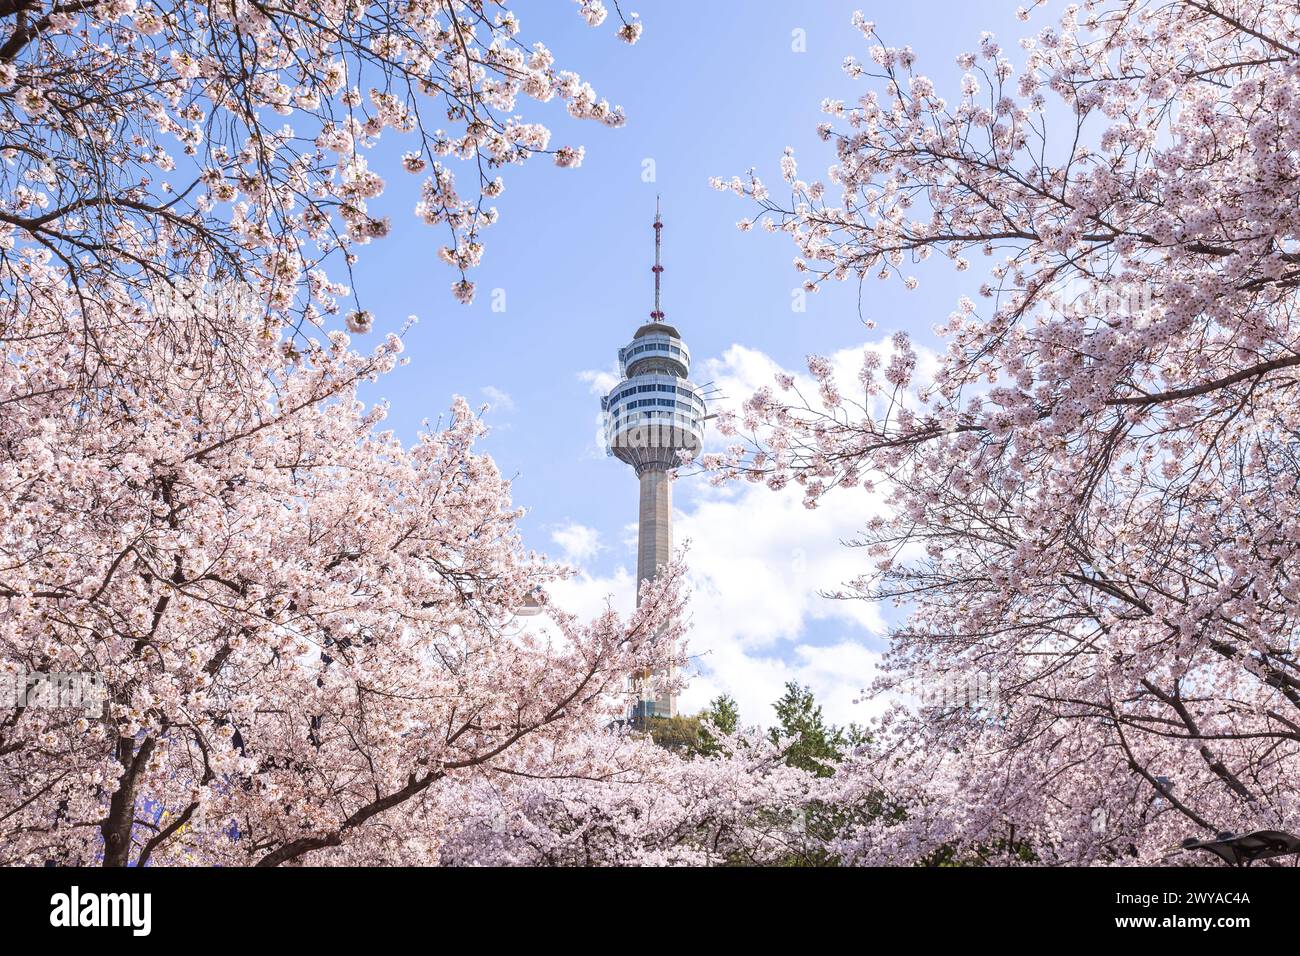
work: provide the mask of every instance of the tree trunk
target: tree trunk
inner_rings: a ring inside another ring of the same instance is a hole
[[[134,820],[135,794],[139,773],[146,763],[154,746],[154,738],[145,738],[138,751],[133,751],[133,742],[130,738],[120,737],[117,746],[117,758],[124,768],[118,788],[113,794],[110,802],[109,811],[100,826],[104,841],[103,867],[126,867],[130,860],[132,842],[131,837]]]

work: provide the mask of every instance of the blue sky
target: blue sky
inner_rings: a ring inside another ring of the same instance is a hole
[[[753,165],[769,183],[779,184],[778,161],[785,146],[794,146],[803,178],[823,178],[833,153],[814,135],[824,97],[854,99],[869,88],[840,70],[846,54],[868,61],[868,44],[849,21],[860,8],[891,45],[912,45],[924,71],[951,100],[961,73],[953,59],[990,29],[1016,60],[1015,40],[1044,26],[1043,16],[1019,24],[1013,2],[777,2],[773,0],[654,0],[636,5],[646,29],[632,48],[616,40],[610,25],[590,30],[568,0],[512,3],[522,23],[521,39],[548,43],[560,67],[576,70],[628,113],[628,123],[617,131],[570,119],[558,104],[520,103],[521,113],[552,126],[552,145],[585,145],[583,167],[564,171],[542,159],[506,171],[499,223],[488,231],[475,304],[461,307],[449,295],[455,274],[435,258],[444,235],[419,223],[412,214],[420,179],[399,171],[396,160],[409,145],[399,136],[381,145],[371,163],[390,183],[377,211],[392,216],[391,236],[363,250],[354,285],[380,332],[399,329],[410,314],[420,319],[405,338],[410,363],[383,380],[365,397],[391,401],[390,426],[406,439],[446,409],[453,393],[493,405],[485,448],[514,480],[515,503],[530,509],[522,527],[528,546],[574,562],[583,572],[559,594],[577,610],[593,610],[607,597],[631,607],[637,488],[632,472],[597,448],[598,389],[614,370],[616,353],[652,308],[653,213],[656,193],[662,195],[664,220],[664,310],[693,350],[696,380],[718,379],[733,402],[780,367],[801,370],[807,353],[834,354],[854,366],[864,345],[904,328],[921,343],[934,342],[930,329],[984,279],[978,267],[960,276],[940,263],[915,268],[921,287],[908,293],[899,282],[843,283],[809,298],[803,314],[791,309],[794,246],[785,236],[737,231],[736,221],[753,212],[744,201],[709,188],[709,177],[742,174]],[[769,721],[768,705],[788,678],[811,684],[835,719],[846,722],[867,712],[852,700],[869,679],[888,611],[828,601],[816,593],[846,580],[865,558],[842,547],[876,506],[862,491],[842,493],[816,512],[760,488],[712,489],[695,477],[675,485],[676,539],[690,535],[696,579],[695,632],[690,641],[699,673],[683,704],[691,710],[722,689],[737,697],[747,722]],[[504,292],[505,311],[491,311],[493,289]],[[795,30],[802,30],[806,51],[793,50]],[[653,162],[655,182],[642,181],[647,160]],[[860,311],[878,324],[869,332],[858,319]]]

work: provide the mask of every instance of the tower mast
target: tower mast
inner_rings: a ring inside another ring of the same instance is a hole
[[[658,194],[656,200],[656,212],[653,226],[655,234],[655,260],[652,269],[654,276],[654,311],[649,314],[653,321],[660,322],[665,317],[661,307],[661,277],[663,270],[661,262],[661,240],[663,225],[660,212],[660,202]]]

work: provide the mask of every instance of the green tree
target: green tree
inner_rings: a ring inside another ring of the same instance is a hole
[[[845,728],[826,722],[810,688],[789,681],[782,697],[773,704],[779,723],[768,731],[773,742],[786,741],[786,763],[823,778],[832,776],[843,759],[853,750],[871,744],[865,727],[852,723]],[[825,848],[828,843],[854,826],[862,824],[888,811],[877,794],[855,806],[840,806],[816,802],[802,809],[804,829],[809,838],[801,852],[792,853],[786,861],[789,866],[837,866],[840,860]]]
[[[707,756],[719,752],[720,746],[716,738],[703,723],[706,722],[723,734],[733,734],[739,725],[739,712],[734,698],[724,694],[713,699],[705,710],[700,713],[698,718],[701,722],[699,729],[699,742],[697,748],[699,754]]]
[[[801,686],[795,682],[787,682],[785,693],[774,705],[779,725],[770,729],[769,734],[773,741],[789,740],[786,752],[786,763],[821,777],[829,777],[835,772],[835,766],[854,743],[863,736],[859,728],[850,727],[850,735],[840,728],[826,722],[810,688]]]
[[[688,757],[702,752],[701,746],[702,730],[699,716],[677,716],[671,717],[655,716],[646,720],[645,729],[657,745],[680,753]]]

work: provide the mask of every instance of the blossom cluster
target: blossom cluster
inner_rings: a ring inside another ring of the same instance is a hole
[[[504,4],[291,2],[270,6],[244,0],[212,6],[149,0],[85,4],[16,3],[0,15],[4,52],[0,66],[0,219],[0,285],[22,284],[28,258],[53,254],[89,295],[103,282],[154,282],[174,274],[237,277],[256,287],[272,309],[292,309],[316,324],[337,305],[312,298],[306,276],[333,261],[348,267],[361,246],[388,235],[391,223],[371,209],[387,185],[366,159],[385,134],[412,139],[402,166],[426,177],[416,215],[445,234],[453,253],[456,298],[472,300],[471,270],[481,254],[482,234],[498,217],[492,202],[502,191],[501,169],[549,153],[562,168],[581,164],[582,146],[551,147],[548,128],[520,117],[521,101],[563,101],[572,117],[618,127],[625,117],[576,72],[558,67],[545,44],[520,40],[520,20]],[[580,14],[594,27],[609,13],[599,0],[580,0]],[[631,44],[641,35],[640,21],[620,15],[619,37]],[[449,170],[453,165],[469,173],[458,187]]]

